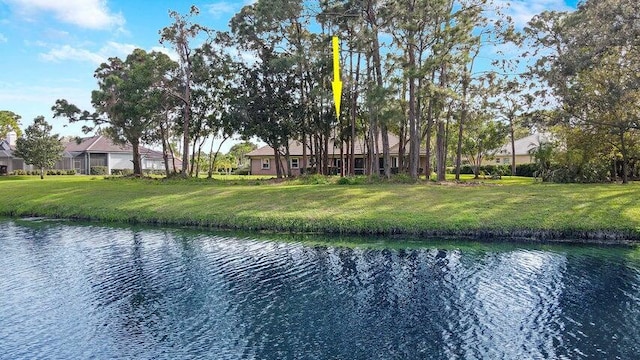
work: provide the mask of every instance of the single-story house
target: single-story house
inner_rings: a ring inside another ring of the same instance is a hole
[[[97,135],[96,136],[77,139],[67,139],[62,157],[57,163],[54,169],[68,170],[73,169],[80,174],[90,174],[91,167],[98,166],[107,167],[107,173],[111,174],[113,169],[133,169],[133,153],[131,145],[118,145],[105,136]],[[15,147],[15,139],[10,138],[0,142],[0,165],[7,165],[7,172],[21,169],[32,170],[31,166],[24,163],[23,159],[13,157],[13,151]],[[140,152],[142,159],[142,170],[163,170],[165,165],[162,152],[140,146]],[[177,169],[181,168],[182,162],[176,157],[175,161]],[[175,160],[170,157],[170,164]]]
[[[515,149],[515,161],[516,165],[535,162],[535,161],[531,153],[531,151],[537,148],[540,144],[540,142],[545,142],[550,140],[550,135],[544,134],[536,133],[514,141]],[[489,159],[483,159],[482,165],[511,165],[512,159],[512,149],[511,142],[509,141],[500,148],[496,150],[494,156]]]
[[[274,149],[269,146],[263,146],[245,155],[250,159],[251,168],[251,174],[258,175],[276,175]],[[533,134],[515,141],[516,164],[530,163],[534,161],[530,151],[539,146],[540,141],[548,141],[549,135],[544,134]],[[511,164],[511,145],[510,141],[493,153],[496,155],[485,157],[481,165],[498,164]],[[297,141],[290,141],[289,145],[290,157],[290,163],[293,175],[299,175],[301,171],[303,152],[301,143]],[[366,143],[361,139],[355,143],[355,174],[364,174],[367,166],[366,153]],[[329,140],[329,161],[335,171],[340,172],[342,160],[340,154],[340,145]],[[390,151],[392,168],[398,168],[399,148],[400,142],[399,137],[389,134]],[[420,150],[419,168],[422,173],[426,160],[424,143]],[[349,162],[346,147],[343,154],[345,163]],[[281,156],[282,168],[286,171],[285,157]],[[307,152],[307,164],[310,164],[310,151],[308,147]],[[382,154],[380,154],[380,166],[382,169]],[[463,164],[470,162],[463,157]],[[382,144],[378,143],[378,148],[382,150]],[[405,157],[409,150],[407,145]],[[280,153],[284,153],[283,148]]]
[[[73,139],[66,144],[65,149],[65,153],[69,153],[73,160],[73,166],[70,168],[81,174],[89,174],[91,167],[98,166],[102,166],[106,167],[109,174],[115,169],[133,169],[133,151],[131,145],[121,145],[115,144],[108,138],[101,135],[79,139],[80,141]],[[140,146],[140,152],[142,159],[142,170],[160,170],[164,169],[164,160],[161,152]],[[176,158],[176,167],[181,167],[181,162]],[[58,164],[64,166],[68,164]],[[63,156],[62,163],[65,159]]]
[[[246,156],[250,161],[251,175],[276,175],[277,173],[273,148],[269,146],[264,146],[250,152]],[[347,153],[351,150],[345,145],[343,149],[343,153],[341,158],[341,154],[340,143],[336,144],[331,138],[328,145],[329,152],[328,156],[329,162],[334,173],[340,173],[342,166],[342,162],[348,165],[349,157]],[[294,140],[289,141],[290,163],[293,176],[300,175],[303,164],[303,147],[301,142]],[[366,142],[362,139],[357,139],[354,145],[354,170],[355,174],[364,174],[367,166],[366,149]],[[398,160],[399,138],[393,134],[389,134],[389,138],[391,159],[391,168],[398,167]],[[382,144],[380,139],[377,147],[380,149],[380,166],[382,169],[383,164],[382,153]],[[306,163],[309,168],[311,162],[311,151],[307,147],[307,159]],[[282,167],[286,173],[286,159],[281,155]],[[283,148],[280,153],[284,153]]]
[[[0,140],[0,167],[2,167],[2,173],[9,173],[17,169],[32,170],[32,166],[28,165],[24,163],[23,159],[14,157],[13,152],[15,148],[15,143],[16,139],[14,133],[8,135],[7,139]]]

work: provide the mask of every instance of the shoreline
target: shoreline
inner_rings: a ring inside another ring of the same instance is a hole
[[[434,239],[469,240],[481,242],[490,242],[556,244],[596,245],[611,246],[633,246],[640,245],[640,235],[630,231],[602,230],[561,230],[539,229],[462,229],[458,230],[438,229],[424,229],[416,231],[408,231],[399,228],[389,229],[379,229],[372,231],[368,229],[330,228],[315,228],[308,226],[297,228],[293,226],[285,228],[278,226],[259,226],[255,227],[230,224],[221,225],[215,222],[205,222],[173,221],[165,219],[147,219],[143,221],[133,218],[125,221],[119,220],[115,221],[93,216],[74,216],[70,217],[45,215],[36,213],[19,215],[0,213],[0,218],[27,220],[31,218],[51,219],[61,221],[81,222],[110,225],[117,224],[121,225],[154,226],[173,228],[188,228],[196,230],[235,231],[276,234],[334,236],[346,236],[401,237],[407,237],[418,240],[427,240]]]
[[[143,179],[109,178],[74,176],[40,179],[8,178],[0,179],[0,216],[16,218],[33,216],[81,221],[229,230],[240,230],[277,233],[428,238],[463,238],[481,241],[504,241],[550,243],[573,243],[611,245],[640,245],[640,184],[621,185],[611,184],[534,184],[530,179],[517,177],[488,184],[436,186],[428,183],[406,184],[377,184],[355,185],[279,183],[208,181],[162,181]]]

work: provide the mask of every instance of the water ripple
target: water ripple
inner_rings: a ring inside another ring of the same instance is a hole
[[[640,264],[632,252],[599,248],[557,247],[550,249],[511,247],[428,246],[403,249],[374,249],[335,247],[217,236],[183,231],[120,229],[41,222],[21,224],[0,220],[0,359],[65,358],[143,359],[206,358],[229,359],[534,359],[637,358],[640,350]]]

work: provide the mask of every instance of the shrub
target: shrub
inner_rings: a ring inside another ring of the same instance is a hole
[[[462,164],[460,171],[461,174],[474,174],[473,168],[471,165],[467,164],[463,165]],[[455,167],[453,170],[453,173],[455,173]]]
[[[323,175],[317,174],[305,174],[299,177],[300,181],[303,184],[314,184],[312,185],[319,184],[327,184],[330,182],[329,177]]]
[[[539,169],[538,165],[535,163],[526,163],[528,164],[524,164],[516,165],[516,174],[517,176],[530,177],[534,177],[534,175]]]
[[[90,169],[90,175],[108,175],[108,168],[105,166],[92,166]]]
[[[354,176],[349,176],[341,177],[336,183],[336,184],[341,185],[355,185],[366,184],[368,180],[366,176],[358,175]]]
[[[411,184],[416,183],[416,179],[411,178],[411,176],[407,174],[396,174],[391,177],[389,181],[393,183]]]
[[[143,170],[143,174],[149,176],[149,175],[153,175],[166,176],[166,171],[162,169],[145,169],[147,170]],[[133,174],[133,172],[131,169],[131,174]]]
[[[483,165],[479,167],[478,172],[480,175],[487,174],[506,176],[511,175],[511,165],[498,165],[490,164],[488,165]],[[474,168],[471,164],[466,164],[461,166],[460,174],[474,175]],[[455,173],[455,167],[451,167],[450,173]],[[448,173],[450,171],[447,169]]]
[[[120,175],[124,176],[131,175],[133,174],[133,170],[131,169],[112,169],[111,171],[111,175]]]
[[[240,168],[234,171],[235,176],[236,175],[249,175],[250,173],[250,169],[248,168]]]
[[[76,175],[76,170],[74,169],[69,169],[71,170],[66,170],[66,175]]]
[[[548,180],[553,182],[562,183],[598,183],[609,182],[611,181],[610,170],[606,163],[596,162],[595,161],[583,164],[580,166],[570,165],[556,166],[552,167]]]

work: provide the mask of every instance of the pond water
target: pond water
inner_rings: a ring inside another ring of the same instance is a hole
[[[266,239],[222,235],[190,230],[120,228],[42,221],[0,220],[0,359],[242,359],[524,359],[636,358],[640,357],[640,250],[631,248],[457,242],[365,241],[342,239],[332,243],[298,238]]]

